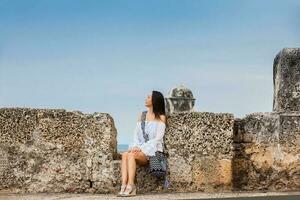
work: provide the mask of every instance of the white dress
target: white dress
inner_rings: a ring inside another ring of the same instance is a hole
[[[166,126],[164,122],[158,121],[146,121],[145,119],[145,133],[149,135],[149,139],[146,143],[143,136],[143,132],[141,127],[141,123],[140,121],[136,123],[136,126],[134,131],[133,142],[130,143],[128,149],[130,149],[134,147],[139,147],[143,153],[147,156],[154,156],[156,151],[160,151],[163,152],[163,139],[165,131]]]

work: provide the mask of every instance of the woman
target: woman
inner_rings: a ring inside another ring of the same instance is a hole
[[[118,196],[132,196],[136,195],[136,187],[134,181],[136,170],[136,164],[143,166],[149,165],[149,156],[154,156],[156,151],[163,151],[163,138],[165,131],[166,123],[165,108],[165,104],[164,97],[161,92],[156,91],[152,91],[145,100],[145,105],[147,108],[147,112],[145,122],[145,133],[149,135],[149,141],[145,142],[142,131],[141,126],[141,114],[139,114],[138,121],[134,133],[133,142],[130,144],[127,152],[122,153],[122,160],[121,169],[122,181],[121,190],[118,194]]]

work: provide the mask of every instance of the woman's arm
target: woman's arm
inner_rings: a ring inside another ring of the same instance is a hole
[[[140,115],[139,113],[138,118],[134,131],[133,138],[133,143],[132,141],[129,145],[128,151],[132,150],[133,148],[137,147],[139,148],[142,142],[139,137],[140,133],[139,133],[141,130],[141,113]]]

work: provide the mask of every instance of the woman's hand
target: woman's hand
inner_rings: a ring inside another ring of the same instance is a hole
[[[135,154],[141,151],[141,149],[137,147],[134,147],[128,151],[131,152]]]
[[[131,150],[134,152],[136,152],[141,151],[141,149],[137,147],[135,147]]]

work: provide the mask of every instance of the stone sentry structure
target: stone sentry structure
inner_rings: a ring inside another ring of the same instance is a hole
[[[181,85],[178,86],[171,89],[169,93],[169,96],[165,98],[166,106],[166,114],[168,115],[174,113],[187,112],[191,112],[195,111],[194,108],[195,103],[195,99],[193,96],[193,95],[192,91],[181,84]]]
[[[169,113],[166,131],[166,151],[168,155],[170,188],[167,190],[176,192],[197,191],[214,192],[240,190],[267,190],[271,191],[278,190],[284,191],[300,189],[300,143],[300,121],[299,104],[296,100],[297,92],[293,86],[299,84],[299,78],[293,78],[293,84],[284,84],[288,76],[296,77],[299,70],[299,56],[290,56],[290,52],[299,52],[299,49],[285,49],[276,57],[274,66],[278,65],[274,82],[280,87],[274,98],[274,105],[280,105],[280,111],[252,113],[241,119],[234,119],[233,114],[189,111]],[[0,108],[0,192],[68,192],[115,193],[119,190],[120,182],[120,155],[117,151],[116,143],[117,133],[112,117],[106,113],[84,114],[78,111],[68,111],[61,109]],[[162,192],[163,181],[147,174],[144,167],[138,167],[136,181],[139,193],[152,192]],[[287,57],[294,61],[283,62]]]

